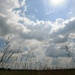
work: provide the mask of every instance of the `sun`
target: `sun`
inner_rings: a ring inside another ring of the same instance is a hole
[[[55,6],[60,5],[62,5],[64,2],[64,0],[51,0],[51,4]]]

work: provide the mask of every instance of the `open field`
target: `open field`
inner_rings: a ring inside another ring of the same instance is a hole
[[[75,69],[65,69],[63,70],[0,70],[0,75],[75,75]]]

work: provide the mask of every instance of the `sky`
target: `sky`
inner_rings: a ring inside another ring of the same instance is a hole
[[[10,41],[10,46],[8,50],[8,52],[11,50],[16,52],[14,53],[9,61],[11,61],[10,64],[17,58],[17,61],[19,65],[20,63],[21,58],[23,58],[22,62],[24,62],[27,56],[29,55],[27,62],[28,64],[28,61],[33,63],[34,65],[35,63],[36,62],[41,63],[48,66],[48,67],[54,65],[59,65],[57,66],[61,65],[65,66],[68,62],[69,65],[72,61],[71,58],[68,57],[67,54],[65,46],[66,45],[68,46],[69,50],[70,53],[73,58],[75,57],[75,8],[74,10],[75,5],[75,1],[73,0],[0,0],[0,60],[2,55],[3,55],[6,44],[5,44],[7,40]],[[19,46],[20,48],[19,52],[17,52]],[[11,37],[8,39],[9,35]],[[22,68],[22,66],[19,67]],[[29,53],[30,52],[30,55]]]

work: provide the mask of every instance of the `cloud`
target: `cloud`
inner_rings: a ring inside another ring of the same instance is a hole
[[[26,4],[26,0],[21,0],[20,3],[20,5],[21,7],[25,5]]]
[[[46,15],[48,15],[54,13],[54,10],[51,10],[47,12]]]
[[[26,29],[26,27],[19,23],[15,23],[10,21],[8,18],[1,15],[0,16],[0,33],[1,31],[0,35],[2,36],[12,34],[16,35],[20,35],[24,33],[27,33],[25,32],[30,30]]]
[[[54,35],[60,35],[69,34],[75,31],[74,30],[75,24],[74,26],[75,22],[75,18],[74,17],[70,19],[63,22],[63,26],[64,25],[61,29],[60,27],[55,33],[54,31]]]
[[[55,38],[53,40],[54,43],[63,43],[68,41],[68,38],[69,37],[60,35]]]
[[[67,57],[67,53],[66,53],[65,49],[61,49],[57,47],[54,45],[49,45],[51,46],[47,47],[46,51],[46,55],[50,57]]]
[[[11,8],[19,7],[19,5],[18,0],[9,0],[11,1],[8,0],[4,1],[6,0],[2,0],[1,2],[0,0],[0,6],[4,8],[10,9]]]

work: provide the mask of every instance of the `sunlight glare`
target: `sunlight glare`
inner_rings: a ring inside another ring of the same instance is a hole
[[[51,0],[52,5],[56,6],[59,5],[63,4],[64,2],[64,0]]]

